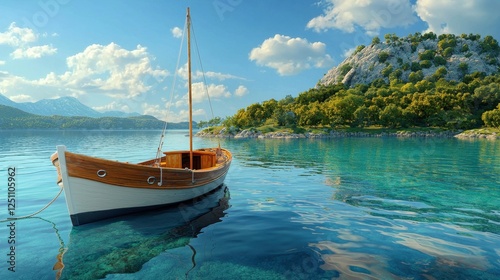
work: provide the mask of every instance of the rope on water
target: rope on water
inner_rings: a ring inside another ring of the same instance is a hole
[[[42,208],[36,212],[32,213],[32,214],[19,217],[15,217],[9,218],[2,220],[0,220],[0,222],[8,222],[10,221],[23,219],[30,218],[40,213],[46,209],[59,197],[63,190],[63,189],[61,186],[59,193],[46,205]]]

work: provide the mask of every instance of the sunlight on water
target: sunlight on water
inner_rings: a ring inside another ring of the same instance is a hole
[[[215,146],[219,144],[233,152],[234,160],[225,182],[229,192],[215,192],[210,199],[201,200],[153,213],[128,216],[72,228],[63,195],[36,218],[17,221],[17,276],[27,279],[55,279],[57,274],[63,279],[385,279],[498,279],[500,273],[500,141],[461,141],[454,139],[342,138],[329,140],[287,139],[213,139],[195,138],[195,147]],[[70,151],[122,161],[137,162],[155,157],[161,131],[2,131],[0,135],[0,169],[4,172],[9,165],[19,169],[16,216],[35,212],[48,203],[58,192],[55,170],[48,159],[58,144],[65,144]],[[186,131],[174,130],[167,133],[163,149],[188,149]],[[1,267],[0,279],[11,279],[12,273]],[[6,218],[6,205],[1,203],[0,217]],[[0,199],[5,200],[7,194],[0,184]]]

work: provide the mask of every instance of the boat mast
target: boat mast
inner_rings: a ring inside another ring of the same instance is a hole
[[[192,92],[191,61],[191,57],[190,34],[190,26],[191,22],[190,17],[190,11],[188,6],[187,11],[187,44],[188,66],[188,90],[189,118],[189,130],[190,152],[190,168],[192,171],[193,167],[193,144],[192,139],[193,135],[192,120]]]

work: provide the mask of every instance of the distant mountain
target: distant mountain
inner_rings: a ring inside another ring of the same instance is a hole
[[[0,121],[3,120],[16,118],[31,117],[36,115],[32,114],[31,114],[16,108],[10,106],[0,105]],[[0,94],[0,98],[2,97]]]
[[[25,103],[20,103],[21,107],[20,109],[30,113],[47,116],[55,115],[66,116],[78,116],[95,117],[99,117],[102,115],[100,113],[84,105],[74,97],[62,97],[57,99],[44,99],[33,103],[29,102]]]
[[[437,35],[431,32],[426,34],[417,33],[404,37],[398,37],[394,34],[386,34],[383,42],[376,36],[368,46],[360,45],[353,53],[337,66],[333,68],[320,80],[319,85],[329,85],[342,83],[348,86],[354,86],[358,84],[370,85],[375,80],[381,79],[388,83],[392,80],[398,79],[404,82],[415,80],[438,80],[442,78],[449,81],[461,81],[465,75],[477,72],[489,75],[498,73],[500,65],[500,48],[497,40],[490,36],[481,37],[473,34],[457,36],[452,34],[445,34]]]
[[[16,108],[17,108],[18,103],[16,103],[12,101],[8,98],[4,96],[1,93],[0,96],[0,105],[10,106]]]
[[[32,114],[10,106],[0,105],[0,129],[73,129],[96,130],[106,130],[110,129],[121,130],[132,129],[136,130],[143,129],[161,129],[165,126],[164,122],[155,118],[156,117],[146,115],[129,117],[125,118],[121,117],[102,117],[96,118],[80,116],[62,116],[58,115],[46,116]],[[169,123],[166,128],[175,129],[187,129],[189,126],[186,121],[181,123]]]
[[[59,115],[60,116],[80,116],[96,118],[101,117],[123,117],[140,116],[140,113],[127,113],[119,111],[110,111],[101,113],[83,104],[77,99],[73,97],[63,97],[55,99],[45,99],[35,102],[29,102],[17,103],[0,94],[0,105],[10,106],[24,111],[30,113],[45,116]]]

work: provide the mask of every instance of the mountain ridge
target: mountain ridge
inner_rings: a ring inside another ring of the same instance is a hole
[[[134,116],[124,118],[122,117],[100,117],[96,118],[81,116],[61,116],[59,115],[45,116],[29,113],[13,107],[0,104],[0,130],[23,129],[70,129],[99,130],[113,130],[132,129],[136,130],[141,129],[161,129],[165,127],[165,122],[157,119],[153,116],[148,115]],[[171,129],[187,129],[189,126],[188,122],[181,122],[179,123],[168,123],[167,127]]]
[[[67,96],[54,99],[44,99],[34,102],[22,102],[18,103],[11,100],[0,93],[0,105],[8,106],[30,113],[38,115],[47,116],[57,115],[64,116],[77,116],[97,118],[102,117],[123,117],[140,116],[140,113],[127,113],[119,111],[115,111],[99,112],[83,104],[76,98]]]

